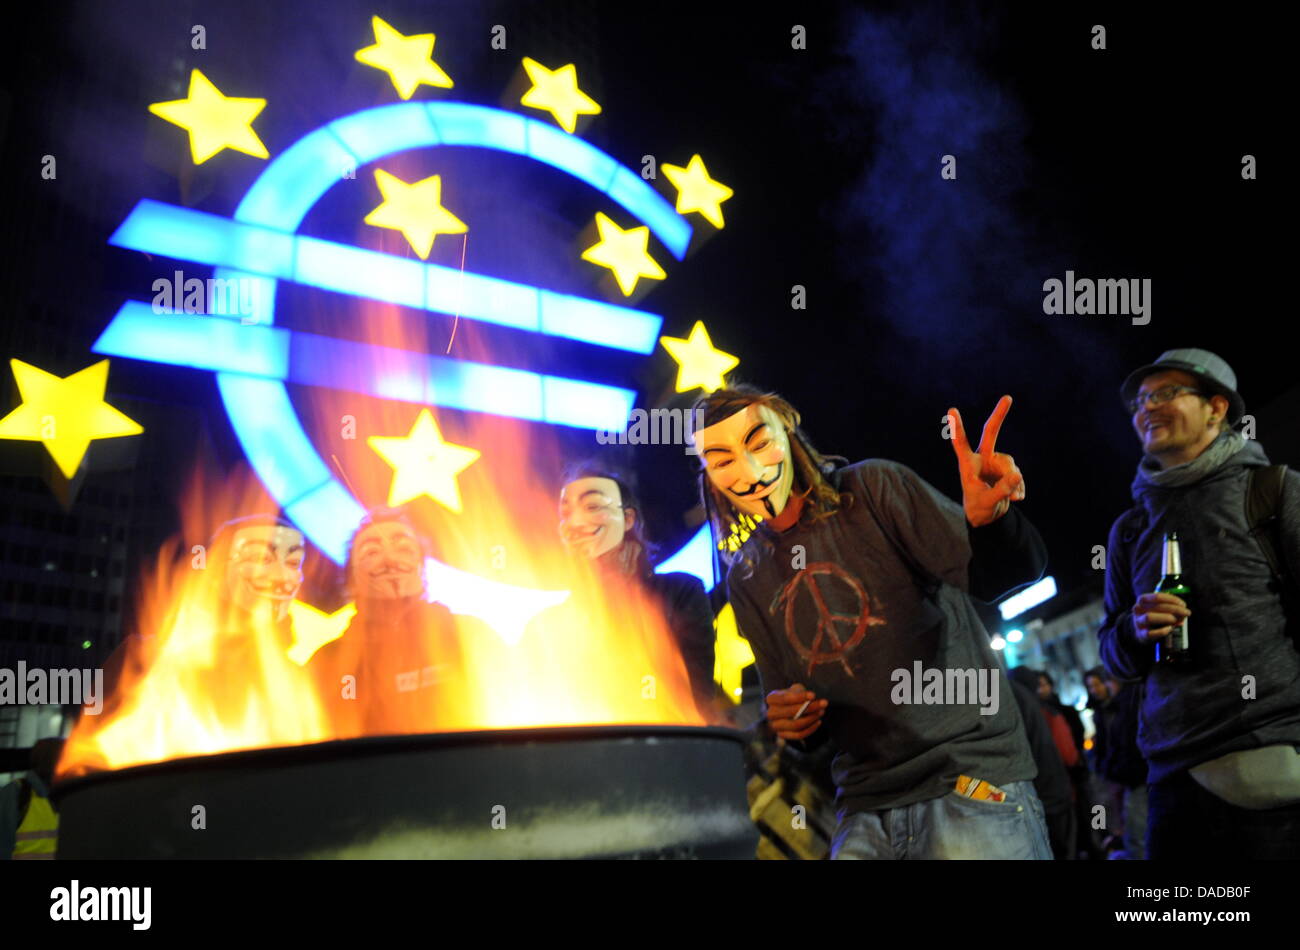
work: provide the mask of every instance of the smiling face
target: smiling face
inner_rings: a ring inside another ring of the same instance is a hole
[[[283,619],[303,580],[303,564],[305,556],[305,538],[294,528],[271,524],[242,526],[236,530],[231,540],[231,552],[226,571],[226,588],[231,601],[238,609],[248,613],[269,610],[275,620]]]
[[[793,467],[791,463],[789,435],[780,418],[766,406],[751,404],[727,418],[695,432],[694,439],[710,482],[723,493],[737,510],[761,519],[772,518],[780,514],[788,502],[793,484]]]
[[[613,479],[600,477],[586,477],[574,480],[563,487],[559,505],[559,530],[562,542],[570,553],[591,559],[596,558],[618,548],[634,522],[635,511],[623,508],[620,488]]]
[[[350,583],[357,600],[387,600],[417,596],[423,592],[423,561],[421,545],[413,529],[403,522],[386,521],[368,524],[353,538]]]
[[[1166,467],[1184,463],[1197,457],[1216,437],[1228,410],[1228,400],[1220,395],[1207,399],[1190,392],[1183,392],[1161,405],[1145,404],[1145,396],[1172,386],[1202,390],[1195,377],[1181,370],[1167,370],[1143,378],[1137,393],[1138,409],[1132,416],[1132,422],[1147,455],[1153,456]]]

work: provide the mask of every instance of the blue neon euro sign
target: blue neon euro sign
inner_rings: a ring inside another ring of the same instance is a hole
[[[555,167],[590,185],[647,226],[678,260],[684,257],[692,233],[689,223],[642,178],[593,145],[536,120],[502,110],[462,103],[397,103],[342,117],[308,134],[268,164],[244,196],[231,219],[148,200],[140,201],[109,240],[117,246],[213,266],[215,280],[252,282],[252,311],[241,326],[226,315],[160,315],[138,300],[125,303],[93,347],[97,353],[194,367],[214,372],[225,408],[246,456],[272,496],[323,552],[341,564],[348,535],[363,515],[363,506],[336,480],[308,438],[291,403],[285,383],[328,386],[381,397],[590,429],[622,429],[636,397],[630,390],[562,377],[354,343],[275,327],[275,292],[280,280],[352,295],[642,354],[654,349],[663,318],[646,312],[296,234],[306,214],[347,171],[401,151],[445,145],[481,147],[512,153]],[[712,561],[683,555],[701,550],[698,535],[674,559],[713,585]]]

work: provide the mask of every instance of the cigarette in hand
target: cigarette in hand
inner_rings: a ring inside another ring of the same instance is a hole
[[[795,720],[801,717],[812,701],[811,698],[802,705],[793,718]]]

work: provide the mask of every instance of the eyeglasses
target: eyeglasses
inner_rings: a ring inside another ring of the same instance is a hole
[[[1191,387],[1175,385],[1169,385],[1145,394],[1139,393],[1137,397],[1127,401],[1126,406],[1129,411],[1130,415],[1134,415],[1141,409],[1147,406],[1156,407],[1166,404],[1181,395],[1187,393],[1203,397],[1204,393]]]

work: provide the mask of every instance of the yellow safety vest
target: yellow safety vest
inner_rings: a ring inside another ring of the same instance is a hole
[[[14,851],[12,856],[14,860],[51,860],[55,858],[57,840],[58,816],[47,799],[39,795],[33,789],[27,812],[16,834]]]

